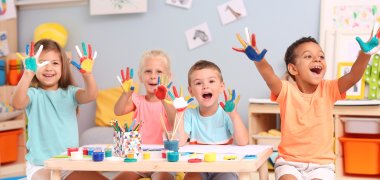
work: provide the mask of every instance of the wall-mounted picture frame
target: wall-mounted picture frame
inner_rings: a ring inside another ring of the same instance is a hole
[[[90,0],[90,14],[93,15],[104,15],[113,14],[134,13],[145,13],[147,10],[147,0],[127,0],[129,1],[123,0]]]
[[[192,4],[192,0],[166,0],[166,4],[168,4],[174,6],[183,8],[190,9]]]
[[[346,92],[346,99],[352,99],[357,100],[364,99],[365,87],[364,77],[363,79],[362,77],[359,81],[348,90]],[[350,72],[353,64],[353,62],[339,62],[338,67],[338,74],[337,78],[341,77]]]
[[[187,39],[188,48],[191,50],[195,48],[199,47],[208,43],[212,41],[211,33],[209,29],[208,25],[205,21],[204,23],[198,25],[191,28],[186,31],[185,30],[186,41]]]
[[[231,0],[227,2],[222,4],[217,7],[219,15],[220,18],[223,25],[236,21],[242,18],[243,17],[247,16],[247,13],[243,0]]]

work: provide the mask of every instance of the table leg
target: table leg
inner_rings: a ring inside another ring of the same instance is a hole
[[[239,180],[250,180],[251,178],[250,177],[251,173],[249,172],[240,172],[239,175]]]
[[[268,169],[267,161],[266,161],[260,166],[258,172],[259,170],[259,179],[262,180],[269,180]]]
[[[49,179],[54,180],[61,180],[61,171],[59,170],[51,170],[51,178]]]

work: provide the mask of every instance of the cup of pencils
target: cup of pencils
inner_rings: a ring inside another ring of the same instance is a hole
[[[119,125],[119,124],[116,119],[116,121],[112,122],[112,126],[114,129],[114,151],[115,155],[119,157],[138,158],[139,155],[142,149],[141,144],[141,134],[139,130],[141,126],[141,122],[135,126],[135,120],[134,120],[129,128],[127,124],[124,125],[124,127]]]

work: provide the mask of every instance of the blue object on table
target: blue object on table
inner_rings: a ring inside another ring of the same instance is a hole
[[[1,60],[0,58],[0,85],[5,85],[6,81],[6,77],[5,68],[6,67],[5,64],[5,60]]]
[[[174,151],[171,151],[167,152],[167,158],[168,162],[177,162],[179,159],[179,153]]]
[[[179,141],[177,140],[164,140],[164,148],[167,150],[173,151],[177,151],[178,153]]]
[[[256,159],[258,157],[255,155],[246,155],[245,154],[244,159]]]
[[[94,151],[92,155],[92,157],[93,161],[99,162],[97,161],[103,161],[104,159],[104,152],[100,151]]]

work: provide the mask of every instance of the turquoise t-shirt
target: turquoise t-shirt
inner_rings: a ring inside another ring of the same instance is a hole
[[[69,86],[66,90],[60,88],[57,90],[44,90],[40,88],[29,88],[27,95],[28,94],[30,101],[26,108],[26,114],[28,118],[28,140],[26,144],[28,152],[26,155],[26,160],[32,164],[37,165],[44,165],[44,161],[54,156],[66,151],[67,147],[79,147],[79,142],[78,129],[76,111],[78,104],[75,95],[79,87]]]
[[[219,106],[218,110],[213,115],[206,117],[201,116],[199,112],[199,107],[192,109],[186,109],[184,116],[184,128],[186,133],[189,134],[190,139],[190,143],[201,144],[225,144],[231,142],[233,135],[233,125],[231,120],[227,113]]]

